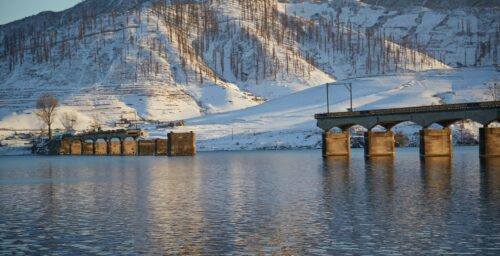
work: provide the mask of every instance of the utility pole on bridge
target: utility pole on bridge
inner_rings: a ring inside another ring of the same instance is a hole
[[[329,84],[331,83],[326,83],[326,87],[327,105],[327,113],[330,113],[329,93],[329,86],[332,85],[344,85],[345,88],[349,91],[350,97],[350,107],[348,110],[348,112],[352,112],[353,110],[353,99],[352,92],[353,90],[352,83],[337,83]]]

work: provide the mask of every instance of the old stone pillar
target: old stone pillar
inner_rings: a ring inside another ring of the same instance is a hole
[[[95,143],[93,139],[92,142],[88,142],[87,140],[83,140],[82,145],[82,155],[95,155]]]
[[[121,156],[125,155],[124,151],[125,152],[124,148],[125,150],[124,144],[124,140],[126,139],[122,138],[118,138],[120,139],[120,155],[123,155]]]
[[[84,143],[85,141],[84,140],[80,140],[80,150],[81,148],[80,153],[82,155],[84,155]]]
[[[106,140],[102,141],[96,140],[95,143],[95,155],[101,155],[99,156],[107,155],[109,154],[108,147],[108,142]]]
[[[445,156],[452,157],[453,153],[452,134],[451,129],[447,128],[439,130],[430,130],[426,128],[420,131],[420,155],[424,157]]]
[[[485,128],[480,128],[479,132],[480,154],[481,157],[500,157],[500,127],[483,127]]]
[[[167,140],[163,139],[156,139],[156,155],[167,155]]]
[[[107,143],[108,143],[109,148],[108,149],[108,154],[111,155],[116,155],[114,156],[122,155],[122,147],[121,140],[117,141],[113,141],[113,138],[109,139]]]
[[[107,139],[105,140],[106,144],[107,155],[111,155],[111,139]]]
[[[386,156],[394,156],[395,152],[395,143],[394,134],[392,131],[380,132],[369,131],[365,133],[364,137],[365,145],[365,157]]]
[[[156,153],[156,140],[138,140],[138,155],[144,156],[145,155],[155,155]]]
[[[123,149],[122,154],[126,156],[133,156],[138,155],[138,142],[134,137],[133,140],[126,140],[126,139],[122,142],[123,146]]]
[[[63,139],[62,141],[61,139],[59,151],[58,153],[61,155],[71,155],[71,142],[72,141]]]
[[[83,146],[81,141],[79,140],[72,140],[71,143],[71,147],[70,149],[71,155],[82,155],[82,148]]]
[[[322,138],[322,151],[324,157],[331,156],[350,156],[350,136],[348,131],[344,131],[340,133],[333,133],[329,131],[323,133]]]

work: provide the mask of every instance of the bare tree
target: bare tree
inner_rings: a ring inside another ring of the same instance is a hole
[[[494,101],[496,101],[500,99],[500,88],[496,81],[495,82],[490,84],[488,87],[488,91],[489,95],[493,98]]]
[[[48,128],[48,132],[49,140],[53,139],[52,138],[52,125],[55,117],[55,113],[56,109],[59,105],[58,99],[54,96],[50,94],[43,94],[37,101],[37,110],[36,114],[39,118]]]
[[[66,112],[62,114],[59,119],[66,131],[69,131],[74,130],[74,127],[77,122],[78,118],[75,112]]]

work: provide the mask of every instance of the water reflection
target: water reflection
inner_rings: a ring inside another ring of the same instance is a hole
[[[344,205],[336,205],[336,203],[344,200],[350,197],[352,190],[351,181],[350,158],[343,156],[331,156],[323,158],[322,179],[322,200],[325,204],[324,206],[328,214],[333,214],[337,210],[341,210]]]
[[[395,161],[394,157],[390,156],[381,156],[379,157],[371,157],[365,159],[365,175],[366,183],[368,190],[370,194],[377,194],[381,193],[389,196],[394,190],[394,175]]]
[[[395,195],[395,186],[394,182],[395,178],[395,166],[394,157],[390,156],[381,156],[379,157],[375,157],[365,158],[365,169],[364,176],[366,192],[365,197],[366,197],[367,205],[370,214],[367,218],[372,222],[377,223],[376,219],[380,216],[393,216],[397,214],[397,195]],[[388,223],[387,230],[394,231],[398,229],[392,223]]]
[[[351,158],[339,157],[322,158],[319,151],[211,153],[201,154],[195,158],[158,158],[154,157],[128,158],[33,158],[28,161],[21,161],[17,158],[3,158],[0,168],[0,249],[8,253],[43,254],[185,254],[233,255],[282,254],[362,255],[470,253],[484,255],[499,249],[498,243],[500,204],[498,159],[491,159],[480,164],[477,155],[466,152],[453,159],[429,158],[420,163],[417,149],[397,152],[396,157],[381,157],[365,159],[362,151],[353,150]]]
[[[487,171],[491,172],[495,172],[500,171],[500,157],[492,157],[490,158],[482,158],[480,159],[481,169]]]
[[[196,161],[187,161],[182,158],[177,161],[154,161],[151,166],[143,166],[144,171],[147,175],[150,183],[142,199],[144,203],[149,205],[148,213],[144,224],[149,229],[141,236],[146,238],[151,244],[145,243],[152,248],[140,247],[139,251],[143,253],[150,252],[154,249],[159,249],[153,253],[166,254],[189,254],[200,253],[202,248],[197,244],[194,235],[200,233],[203,223],[203,218],[201,209],[198,190],[200,187],[200,175],[199,170],[196,166]],[[178,239],[171,239],[174,234]],[[170,168],[175,171],[167,172]],[[143,172],[138,172],[139,175]]]
[[[483,197],[489,202],[488,205],[490,210],[500,216],[500,157],[495,157],[491,158],[482,158],[480,164],[480,192]]]
[[[323,180],[324,184],[323,187],[325,190],[325,194],[331,194],[329,190],[333,189],[343,190],[348,189],[350,181],[350,158],[343,156],[331,156],[323,158]]]
[[[448,157],[426,157],[421,159],[421,176],[424,187],[428,195],[437,195],[438,197],[444,194],[449,194],[452,189],[451,181],[452,175],[452,158]]]

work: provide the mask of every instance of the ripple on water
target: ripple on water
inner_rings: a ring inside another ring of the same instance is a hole
[[[36,254],[93,254],[97,255],[124,254],[235,254],[244,255],[261,253],[302,255],[307,254],[330,255],[343,254],[388,255],[427,254],[465,254],[498,255],[500,250],[500,160],[495,159],[480,162],[476,148],[456,149],[453,161],[438,158],[420,161],[417,149],[399,149],[395,158],[364,159],[362,151],[354,150],[350,160],[342,158],[321,158],[319,151],[216,152],[201,154],[195,158],[127,158],[3,157],[0,172],[0,249],[3,253]]]

